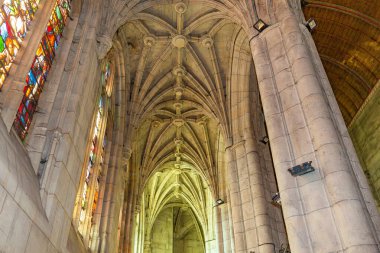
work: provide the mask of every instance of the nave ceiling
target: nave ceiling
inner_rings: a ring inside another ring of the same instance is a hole
[[[134,139],[131,143],[132,159],[131,168],[138,171],[139,196],[142,196],[144,189],[160,194],[165,201],[156,201],[151,210],[160,210],[166,205],[181,205],[195,201],[192,197],[197,196],[199,191],[212,193],[213,198],[217,198],[221,194],[221,178],[224,174],[224,154],[227,140],[232,136],[231,114],[238,112],[230,108],[230,96],[228,96],[232,82],[238,85],[248,82],[253,76],[253,65],[247,36],[239,23],[223,14],[205,2],[184,2],[174,3],[169,1],[144,8],[129,17],[125,24],[118,29],[115,36],[120,48],[127,54],[125,65],[130,98],[127,114],[129,136]],[[176,178],[178,183],[165,185],[164,190],[159,188],[161,184],[152,184],[152,178],[156,178],[158,172]],[[200,207],[190,206],[203,225],[207,223],[204,216],[201,220],[196,210],[207,212],[211,198],[197,200]]]
[[[320,55],[347,125],[349,125],[368,97],[371,92],[378,82],[380,77],[380,49],[379,45],[380,31],[380,1],[332,0],[301,0],[288,0],[289,5],[298,10],[302,2],[304,6],[303,10],[306,20],[312,17],[316,19],[318,26],[313,35]],[[235,1],[229,0],[221,1],[209,0],[197,1],[185,1],[186,5],[191,2],[191,6],[199,6],[200,12],[187,12],[184,16],[190,20],[198,20],[202,23],[206,21],[222,19],[238,24],[249,33],[249,37],[255,36],[251,28],[256,19],[250,1]],[[104,13],[110,13],[104,17],[102,22],[107,28],[105,32],[106,36],[112,37],[120,26],[132,20],[139,20],[146,24],[149,19],[149,13],[155,15],[154,6],[160,5],[163,10],[167,5],[175,4],[176,1],[161,0],[157,1],[150,0],[144,1],[137,0],[129,1],[112,0],[101,7],[106,9]],[[256,0],[258,15],[269,24],[275,22],[277,16],[268,16],[265,7],[268,3],[263,0]],[[169,12],[159,14],[165,19],[170,16]],[[167,27],[171,35],[176,34],[172,28]],[[268,7],[275,10],[277,2],[272,5]],[[167,20],[175,26],[172,17]],[[210,9],[212,13],[201,12]],[[98,41],[102,41],[106,38],[101,37]],[[163,35],[159,33],[155,35]]]

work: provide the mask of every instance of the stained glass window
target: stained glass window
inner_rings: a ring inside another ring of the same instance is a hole
[[[86,170],[85,181],[83,187],[81,196],[82,200],[81,201],[81,207],[79,219],[80,223],[84,223],[86,218],[86,214],[88,206],[88,198],[90,186],[90,178],[96,163],[96,159],[98,155],[102,157],[104,147],[99,145],[99,141],[101,134],[102,125],[104,118],[104,104],[102,96],[98,103],[98,108],[96,116],[95,125],[92,138]],[[90,207],[95,211],[96,206],[97,196],[95,196],[94,201]],[[98,147],[102,147],[102,151],[98,152]],[[95,203],[95,208],[93,207]]]
[[[107,120],[107,106],[109,103],[111,94],[108,94],[108,91],[112,93],[112,89],[107,90],[107,87],[113,86],[110,83],[110,79],[112,71],[110,63],[107,62],[101,66],[101,78],[100,83],[103,93],[99,98],[93,126],[91,140],[88,147],[88,156],[85,162],[82,182],[78,194],[79,199],[78,200],[76,210],[74,211],[77,222],[78,231],[83,237],[88,245],[90,245],[92,238],[90,232],[96,223],[95,215],[98,205],[99,195],[101,187],[101,178],[103,167],[106,143],[106,133],[105,128]]]
[[[26,35],[26,33],[29,27],[36,11],[37,11],[39,0],[4,0],[3,4],[0,10],[0,80],[0,91],[4,83],[5,79],[8,74],[16,55],[20,47],[21,42]]]
[[[26,136],[33,117],[33,115],[36,109],[39,97],[42,91],[48,74],[52,65],[59,42],[70,11],[70,0],[57,0],[54,7],[45,32],[40,42],[31,67],[26,77],[26,85],[24,88],[24,96],[18,109],[14,123],[14,127],[20,138],[24,140]]]
[[[102,84],[105,89],[107,95],[110,96],[111,96],[112,92],[112,81],[110,80],[111,78],[111,65],[108,61],[103,65],[102,72],[102,77],[101,75]]]

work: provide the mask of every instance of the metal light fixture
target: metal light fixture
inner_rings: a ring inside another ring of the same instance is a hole
[[[312,18],[310,18],[306,23],[305,25],[310,32],[314,31],[317,26],[317,25],[316,21]]]
[[[297,177],[295,176],[300,176],[311,172],[315,170],[311,165],[312,161],[308,161],[310,162],[306,162],[301,165],[297,165],[293,167],[288,169],[292,176]]]
[[[266,136],[265,136],[260,140],[259,140],[261,143],[266,144],[269,142],[269,138]]]
[[[254,28],[260,33],[265,30],[268,26],[263,20],[259,19],[258,20],[254,25]]]
[[[305,0],[301,0],[301,6],[302,8],[306,7],[309,3]]]
[[[276,193],[272,196],[272,202],[271,202],[274,206],[279,207],[281,207],[281,200],[280,195],[278,192]]]
[[[216,202],[216,206],[217,206],[221,205],[225,203],[222,199],[217,199]]]

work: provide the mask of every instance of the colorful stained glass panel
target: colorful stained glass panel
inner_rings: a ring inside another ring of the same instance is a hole
[[[0,8],[0,78],[0,91],[2,87],[11,67],[14,60],[20,47],[20,45],[27,32],[35,13],[37,10],[40,0],[4,0],[3,4]]]
[[[44,36],[42,38],[38,48],[30,70],[26,78],[26,85],[24,89],[24,97],[17,113],[14,123],[14,127],[20,138],[24,140],[26,136],[34,114],[40,95],[42,91],[48,74],[53,62],[58,44],[62,35],[63,29],[70,11],[70,0],[57,0],[48,23]],[[16,1],[20,0],[13,0]],[[1,42],[0,47],[1,49]]]
[[[102,124],[104,119],[104,106],[103,97],[100,97],[98,104],[98,108],[96,116],[92,139],[89,154],[88,164],[87,164],[85,181],[83,187],[81,197],[82,195],[82,201],[87,202],[87,194],[88,196],[87,190],[90,185],[90,178],[93,173],[93,169],[97,161],[97,156],[99,155],[97,150],[99,148],[99,144],[98,142],[100,137]],[[86,209],[87,211],[87,206],[82,205],[80,212],[80,221],[84,223],[84,218],[82,221],[81,217],[85,217]],[[96,208],[97,198],[95,198],[92,204],[92,208]],[[103,153],[103,149],[102,147],[101,153]]]

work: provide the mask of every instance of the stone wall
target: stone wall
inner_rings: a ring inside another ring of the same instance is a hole
[[[168,208],[161,212],[158,216],[153,228],[152,235],[152,243],[151,245],[152,253],[173,253],[173,208]]]
[[[377,201],[377,207],[380,208],[380,132],[380,88],[380,82],[379,82],[362,109],[354,119],[349,128],[349,131],[366,175],[372,187],[373,193]]]
[[[0,117],[0,216],[0,252],[57,252],[57,242],[60,232],[58,228],[52,224],[49,224],[43,209],[39,194],[39,184],[36,175],[35,175],[25,149],[18,142],[17,137],[12,133],[10,136],[2,119]]]

